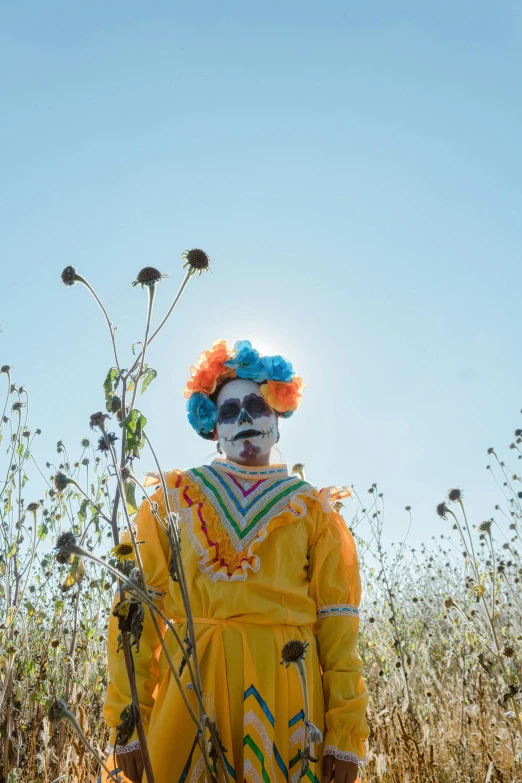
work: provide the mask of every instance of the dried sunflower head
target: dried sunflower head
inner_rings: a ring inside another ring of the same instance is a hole
[[[455,502],[461,500],[463,494],[461,490],[457,488],[453,488],[455,489],[450,489],[448,493],[448,497],[451,502]]]
[[[73,479],[69,478],[66,474],[58,470],[53,479],[55,487],[58,492],[63,492],[68,485],[77,483]]]
[[[308,646],[308,642],[295,639],[286,643],[283,647],[281,653],[282,659],[280,663],[287,667],[292,663],[297,663],[303,660]]]
[[[438,504],[436,508],[437,513],[441,518],[446,519],[449,510],[448,509],[445,502],[441,502],[443,503]]]
[[[143,287],[146,286],[153,286],[160,282],[162,279],[168,276],[162,273],[154,267],[146,267],[141,269],[136,278],[132,283],[133,287],[139,284]]]
[[[210,257],[202,249],[194,248],[184,252],[181,257],[181,258],[187,262],[182,267],[188,267],[189,274],[194,275],[197,271],[200,275],[206,271],[210,271]]]
[[[61,274],[61,278],[63,283],[68,287],[72,286],[81,279],[74,267],[70,265],[65,268]]]

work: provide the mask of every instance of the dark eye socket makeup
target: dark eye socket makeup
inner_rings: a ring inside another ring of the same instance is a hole
[[[270,415],[270,408],[262,397],[254,393],[245,396],[242,402],[238,399],[234,398],[229,398],[222,403],[219,408],[219,423],[230,422],[239,416],[242,407],[249,413],[254,416]]]

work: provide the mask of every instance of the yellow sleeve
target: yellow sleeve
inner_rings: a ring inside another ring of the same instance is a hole
[[[138,546],[148,587],[156,590],[166,595],[168,589],[170,550],[167,534],[151,513],[149,501],[144,500],[133,522],[136,526],[135,540],[147,542]],[[106,724],[113,729],[106,752],[112,752],[114,745],[116,733],[115,727],[122,722],[121,711],[132,702],[124,657],[123,648],[117,653],[118,621],[112,613],[121,596],[118,589],[113,600],[108,629],[107,662],[110,682],[105,698],[103,711]],[[145,604],[143,626],[138,652],[132,647],[137,689],[143,724],[146,735],[155,698],[155,692],[159,679],[159,666],[158,661],[161,648],[161,644],[151,617],[150,609]],[[165,510],[162,490],[158,490],[150,499],[159,504],[159,516],[165,519]],[[128,751],[139,746],[136,730],[127,745],[123,747]],[[157,614],[156,617],[162,636],[165,632],[165,623]],[[122,543],[132,541],[128,528],[121,540]],[[163,597],[153,598],[157,606],[163,610]]]
[[[352,535],[342,517],[332,510],[328,513],[318,512],[318,533],[309,550],[309,563],[310,595],[314,598],[317,608],[317,621],[314,628],[322,671],[326,713],[326,732],[324,740],[323,755],[330,754],[336,758],[362,764],[365,760],[365,742],[370,732],[365,716],[368,703],[368,695],[362,676],[362,662],[356,648],[359,625],[359,606],[361,598],[361,582],[355,542]]]

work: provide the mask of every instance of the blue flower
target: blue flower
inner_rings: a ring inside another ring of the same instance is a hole
[[[292,364],[278,354],[274,356],[267,356],[263,357],[262,361],[265,368],[266,378],[269,380],[284,382],[290,381],[295,374]]]
[[[251,342],[247,340],[237,341],[234,345],[235,353],[230,360],[224,362],[225,366],[236,369],[236,374],[238,378],[249,379],[259,382],[266,380],[266,371],[258,351],[252,348]]]
[[[188,418],[191,425],[198,433],[209,433],[213,431],[218,417],[217,409],[214,403],[205,395],[200,392],[196,392],[190,396],[187,402]]]

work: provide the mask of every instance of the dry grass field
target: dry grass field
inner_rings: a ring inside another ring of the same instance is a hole
[[[145,350],[170,315],[191,275],[207,270],[210,262],[205,252],[195,248],[182,254],[189,271],[159,328],[149,335],[155,286],[163,276],[153,268],[142,269],[136,281],[148,291],[147,323],[142,348],[130,370],[121,370],[111,321],[96,295],[110,329],[115,361],[104,382],[105,411],[91,415],[89,433],[78,445],[59,442],[49,462],[39,465],[31,453],[41,430],[32,428],[28,392],[14,381],[10,365],[0,367],[0,769],[0,783],[95,783],[109,732],[104,723],[102,705],[107,686],[106,637],[115,584],[124,577],[140,580],[133,563],[120,561],[116,548],[144,491],[132,463],[146,445],[148,452],[140,464],[154,470],[159,467],[144,431],[147,418],[134,406],[139,382],[141,395],[157,373],[145,363]],[[340,510],[357,540],[364,587],[359,646],[370,696],[368,760],[360,779],[382,783],[509,783],[522,779],[522,724],[520,671],[522,630],[521,554],[522,482],[515,468],[521,458],[522,430],[516,429],[505,460],[493,448],[485,449],[495,515],[489,519],[467,519],[465,488],[434,488],[433,527],[437,534],[416,552],[406,543],[383,547],[383,498],[377,485],[353,492]],[[83,548],[81,554],[53,550],[66,534]],[[72,266],[61,274],[66,287],[80,283],[94,292]],[[170,564],[182,586],[183,575],[174,556]],[[129,633],[122,633],[124,650],[129,651]],[[215,731],[209,722],[201,731]]]
[[[439,540],[417,551],[400,544],[385,552],[382,546],[382,498],[375,485],[362,497],[354,492],[341,511],[357,537],[365,588],[359,646],[370,696],[369,760],[361,779],[390,783],[515,781],[521,779],[520,667],[522,632],[520,533],[522,483],[515,471],[490,448],[488,455],[494,492],[499,492],[496,518],[471,522],[466,518],[464,492],[455,488],[433,511]],[[59,442],[54,461],[38,467],[31,455],[32,443],[40,434],[27,426],[27,392],[13,384],[8,368],[2,368],[9,390],[1,431],[3,442],[1,500],[0,605],[1,783],[53,782],[84,783],[97,780],[98,764],[66,719],[52,724],[48,713],[54,701],[62,698],[92,747],[100,754],[108,737],[102,714],[102,701],[107,682],[105,659],[106,630],[116,577],[89,561],[75,558],[71,564],[58,564],[51,548],[60,533],[70,529],[107,562],[117,563],[110,553],[112,532],[101,514],[113,511],[107,456],[96,449],[95,439],[87,438],[70,452]],[[54,480],[57,470],[75,481],[58,492]],[[517,431],[511,447],[510,459],[520,459],[521,432]],[[39,479],[44,488],[39,499],[27,494]]]

